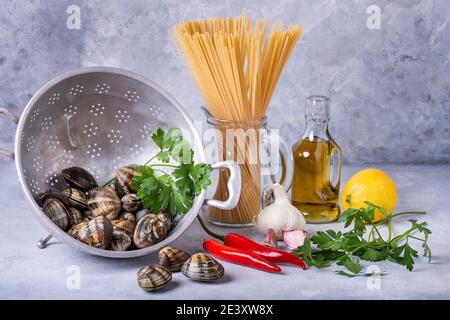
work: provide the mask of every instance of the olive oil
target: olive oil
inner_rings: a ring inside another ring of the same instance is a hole
[[[314,141],[303,140],[293,149],[294,159],[294,170],[292,194],[292,204],[298,208],[302,212],[307,213],[306,219],[310,222],[322,222],[333,221],[338,217],[339,213],[338,198],[339,200],[339,185],[333,186],[330,181],[330,155],[338,148],[334,142],[318,139]]]
[[[308,99],[306,114],[307,125],[305,133],[301,139],[296,143],[292,149],[294,158],[294,171],[292,185],[291,196],[292,204],[302,212],[306,214],[306,218],[309,223],[323,223],[333,221],[339,216],[340,212],[338,203],[339,199],[340,176],[342,155],[339,147],[331,137],[328,130],[329,110],[329,102],[328,98],[321,96],[313,96]]]

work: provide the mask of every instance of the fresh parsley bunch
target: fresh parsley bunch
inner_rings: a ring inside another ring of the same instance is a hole
[[[342,232],[333,230],[319,231],[312,237],[305,239],[305,243],[293,252],[309,265],[321,268],[328,267],[335,263],[346,268],[336,273],[351,277],[359,275],[373,275],[373,273],[363,273],[360,259],[373,262],[377,261],[388,260],[405,266],[407,270],[412,271],[414,266],[414,259],[418,257],[418,251],[411,246],[411,242],[416,241],[422,243],[423,255],[431,262],[431,251],[428,245],[428,239],[431,232],[427,227],[427,223],[412,219],[408,220],[411,224],[410,228],[398,236],[392,236],[391,220],[396,216],[408,214],[425,214],[425,212],[402,212],[388,216],[384,209],[366,201],[367,208],[354,209],[350,208],[339,217],[338,221],[344,223],[345,228],[353,226],[348,232]],[[375,210],[378,210],[385,215],[385,219],[377,223],[373,223]],[[386,225],[388,230],[388,237],[383,237],[380,232],[381,225]],[[317,245],[317,250],[312,250],[312,244]],[[367,231],[367,224],[372,224],[369,231]]]
[[[210,184],[210,178],[211,168],[205,163],[193,164],[193,158],[194,152],[186,143],[183,139],[180,129],[176,128],[171,128],[166,132],[160,128],[152,135],[153,142],[159,147],[160,151],[144,164],[136,169],[140,175],[136,176],[132,179],[132,188],[135,192],[145,208],[153,212],[167,211],[174,215],[187,213],[192,206],[193,198],[197,195]],[[150,163],[155,159],[159,160],[163,163],[156,164]],[[170,160],[178,164],[169,164]],[[172,171],[168,172],[164,169],[169,169]]]

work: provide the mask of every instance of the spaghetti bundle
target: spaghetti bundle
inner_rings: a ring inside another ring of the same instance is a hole
[[[282,24],[276,23],[272,26],[271,30],[266,36],[267,23],[257,20],[253,27],[250,19],[242,16],[236,19],[230,19],[216,18],[204,20],[194,20],[186,21],[175,26],[173,32],[176,42],[186,61],[210,113],[217,118],[240,121],[254,119],[260,119],[264,116],[283,69],[301,34],[302,30],[299,25],[289,25],[285,30]]]
[[[215,118],[230,121],[228,128],[220,128],[219,144],[226,145],[225,136],[230,124],[235,129],[263,129],[255,126],[255,122],[263,119],[283,69],[301,34],[302,30],[299,25],[290,25],[285,29],[281,23],[275,23],[268,33],[267,22],[257,21],[253,24],[249,18],[242,16],[236,19],[228,18],[215,18],[204,20],[194,20],[186,21],[174,26],[172,35],[175,43],[182,54],[202,95],[209,113]],[[210,220],[226,224],[243,225],[252,223],[260,208],[260,190],[261,180],[259,160],[257,163],[245,163],[240,165],[242,178],[242,191],[240,201],[236,207],[228,212],[214,208],[209,208]],[[225,170],[220,172],[218,185],[214,199],[224,200],[229,196],[226,185],[229,173]],[[235,149],[249,149],[250,142],[246,141],[238,147],[234,146],[233,154],[246,154],[246,150]],[[223,150],[223,156],[226,158],[230,150]]]

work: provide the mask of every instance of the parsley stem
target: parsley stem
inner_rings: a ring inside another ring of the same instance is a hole
[[[167,167],[174,168],[178,168],[178,166],[167,164],[153,164],[149,166],[154,167]]]
[[[425,240],[423,239],[421,239],[417,237],[410,235],[407,236],[410,238],[412,238],[419,241],[425,242]]]
[[[145,166],[149,164],[150,162],[156,158],[158,154],[155,155],[148,160],[143,166]]]
[[[154,171],[156,171],[160,172],[164,174],[167,174],[167,172],[161,169],[154,169]]]
[[[369,233],[367,241],[370,242],[374,231],[374,228],[372,227]]]
[[[382,220],[383,221],[390,219],[388,218],[392,219],[394,217],[402,215],[416,214],[420,215],[424,215],[427,213],[425,212],[400,212],[398,213],[392,214],[391,216]]]
[[[373,225],[373,228],[377,233],[380,239],[384,241],[384,240],[379,231],[377,227],[375,226],[377,225]]]
[[[391,241],[392,231],[391,221],[390,220],[387,224],[388,230],[388,242],[390,242]]]
[[[418,230],[417,229],[419,225],[415,225],[408,230],[402,234],[399,235],[393,238],[390,242],[391,245],[395,245],[395,244],[403,239],[408,238],[408,236],[416,230]]]

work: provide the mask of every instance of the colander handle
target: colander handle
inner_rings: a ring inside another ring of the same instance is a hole
[[[241,189],[241,173],[239,165],[233,161],[222,161],[209,166],[213,169],[220,169],[225,168],[229,170],[229,178],[227,182],[227,187],[229,196],[227,200],[223,201],[216,200],[212,199],[206,201],[207,206],[215,207],[220,209],[225,210],[233,209],[238,203],[240,197]]]
[[[0,116],[2,116],[8,120],[16,124],[19,122],[19,118],[13,114],[8,110],[5,108],[0,106]],[[14,159],[14,153],[11,151],[10,151],[0,148],[0,156],[4,156]]]

